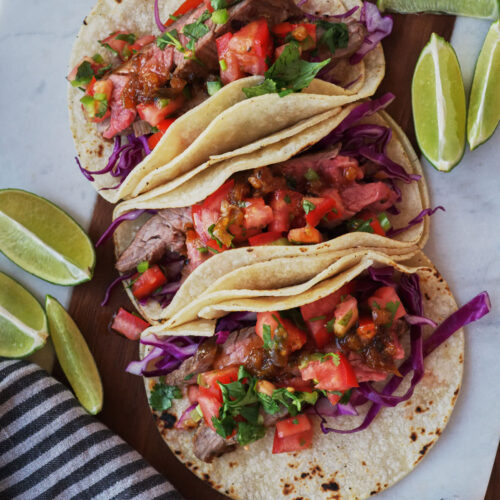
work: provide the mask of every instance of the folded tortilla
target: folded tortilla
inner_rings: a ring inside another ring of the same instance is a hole
[[[304,281],[310,279],[316,272],[315,267],[311,265],[306,256],[347,252],[356,248],[370,248],[379,249],[389,255],[408,255],[423,247],[428,239],[429,229],[428,216],[422,221],[392,238],[361,232],[348,233],[318,245],[263,246],[230,250],[213,256],[194,270],[185,281],[168,307],[162,308],[158,302],[151,300],[142,306],[137,302],[130,289],[125,288],[135,306],[151,323],[166,322],[170,327],[194,319],[195,305],[202,294],[220,278],[249,283],[251,270],[258,277],[260,272],[257,267],[248,267],[274,259],[289,258],[284,269],[300,267]],[[123,202],[115,208],[114,219],[136,209],[157,209],[189,206],[203,200],[220,186],[234,173],[284,161],[299,153],[325,136],[339,124],[357,104],[352,104],[341,110],[333,110],[301,122],[296,125],[262,140],[256,152],[248,153],[248,147],[241,148],[239,156],[211,165],[207,163],[173,181],[131,200]],[[386,112],[380,112],[362,121],[390,127],[393,133],[387,149],[388,157],[403,166],[407,173],[422,175],[421,167],[415,152],[403,132]],[[404,227],[430,205],[425,181],[422,176],[419,181],[409,183],[395,181],[404,196],[398,206],[400,213],[388,215],[393,227]],[[136,220],[122,222],[114,236],[117,259],[129,245],[137,232],[149,216],[145,215]],[[279,270],[279,266],[271,267],[271,271],[266,272],[267,285],[258,285],[267,288],[283,288],[287,278],[281,273],[274,278],[273,269]],[[246,288],[258,288],[255,284]]]
[[[249,144],[256,144],[259,139],[286,128],[301,120],[374,94],[384,75],[385,63],[382,48],[379,43],[360,63],[345,68],[343,82],[355,82],[346,90],[340,86],[316,79],[302,92],[281,98],[275,93],[247,99],[241,88],[257,85],[264,79],[259,76],[247,77],[228,84],[214,95],[181,116],[170,127],[152,152],[134,169],[117,189],[112,189],[120,181],[109,173],[94,176],[93,185],[104,198],[113,203],[134,196],[170,181],[206,162],[212,156],[226,154],[225,158],[230,157],[232,151]],[[112,0],[99,0],[85,20],[74,45],[70,60],[70,68],[75,67],[83,57],[98,53],[107,58],[105,50],[97,42],[117,30],[129,30],[140,36],[151,34],[160,35],[153,14],[153,1],[123,0],[119,2]],[[106,165],[113,149],[113,142],[102,138],[94,124],[85,120],[80,101],[82,94],[79,89],[70,86],[68,93],[71,130],[82,166],[91,173],[103,169]],[[318,13],[337,14],[346,12],[350,7],[363,5],[358,0],[326,2],[319,0],[310,0],[302,7],[305,11]],[[179,5],[179,0],[166,0],[160,2],[162,18],[167,18]],[[359,10],[353,17],[359,16]]]
[[[166,421],[153,411],[158,429],[171,450],[192,472],[217,490],[235,499],[260,500],[271,498],[332,498],[332,491],[342,499],[365,499],[391,486],[415,468],[440,436],[449,419],[460,389],[463,369],[464,335],[461,329],[425,359],[425,374],[410,400],[393,408],[384,408],[366,430],[352,434],[321,434],[317,418],[312,448],[296,453],[271,454],[273,434],[270,430],[264,438],[251,444],[245,449],[241,447],[216,459],[210,464],[201,461],[193,454],[193,432],[168,428]],[[241,300],[237,299],[208,306],[199,315],[213,317],[233,311],[257,311],[284,310],[306,304],[332,293],[371,267],[391,266],[401,273],[418,273],[425,315],[439,324],[458,307],[446,283],[428,259],[421,252],[404,262],[398,263],[386,256],[372,252],[363,252],[351,256],[353,266],[342,269],[338,274],[323,280],[298,295],[261,297]],[[369,408],[369,404],[358,408],[360,417],[340,416],[329,422],[333,427],[348,429],[358,426]],[[168,412],[178,418],[190,404],[183,400],[174,400],[174,407]],[[148,396],[157,379],[144,378]],[[409,375],[395,394],[403,394],[409,386]],[[145,332],[161,335],[160,328],[153,327]],[[425,339],[433,330],[429,327],[423,327]],[[146,346],[141,345],[141,358],[147,353]],[[164,335],[175,334],[175,331],[162,330]]]

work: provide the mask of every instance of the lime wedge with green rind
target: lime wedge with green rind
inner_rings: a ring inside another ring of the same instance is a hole
[[[469,144],[472,150],[482,144],[492,136],[500,120],[500,21],[496,21],[489,29],[477,61],[470,95],[467,124],[467,136]]]
[[[422,51],[416,65],[412,82],[412,107],[417,141],[422,152],[428,160],[437,170],[448,172],[459,163],[464,153],[465,144],[466,108],[464,85],[457,56],[451,45],[433,32],[428,43]]]
[[[90,280],[95,266],[95,252],[91,241],[82,229],[69,215],[47,200],[31,193],[15,189],[0,190],[0,251],[23,269],[47,281],[61,285],[75,285]]]
[[[41,305],[28,291],[17,282],[8,276],[0,272],[0,356],[11,358],[22,358],[30,355],[45,345],[48,335],[46,315]]]
[[[45,307],[48,318],[50,332],[59,363],[62,369],[82,406],[91,414],[96,414],[102,409],[103,399],[103,391],[100,376],[94,359],[83,336],[72,318],[55,298],[47,295]]]
[[[495,20],[499,18],[500,6],[500,0],[378,0],[377,5],[380,11],[388,11],[406,14],[411,13],[421,13],[425,12],[434,13],[441,13],[466,17],[485,18]]]

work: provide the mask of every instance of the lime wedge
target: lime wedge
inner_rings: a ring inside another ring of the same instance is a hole
[[[412,82],[412,105],[417,141],[423,154],[436,169],[447,172],[457,165],[462,158],[465,148],[465,129],[466,115],[465,92],[459,64],[455,53],[451,45],[442,38],[433,33],[428,43],[422,51],[416,65]]]
[[[48,318],[51,336],[58,359],[62,369],[82,406],[91,414],[96,414],[102,409],[103,399],[103,390],[99,373],[93,357],[83,336],[73,320],[57,300],[51,296],[47,296],[45,306]]]
[[[467,125],[467,138],[472,151],[491,137],[498,125],[500,118],[500,20],[491,25],[477,61],[470,95]]]
[[[95,263],[95,252],[91,241],[78,224],[68,215],[52,203],[31,193],[14,189],[0,190],[0,251],[23,269],[47,281],[61,285],[74,285],[91,280]]]
[[[499,18],[500,4],[500,0],[378,0],[377,5],[380,11],[390,11],[400,13],[418,13],[422,12],[441,13],[467,17],[486,18],[495,20]]]
[[[0,356],[11,358],[19,358],[28,356],[45,345],[48,335],[46,316],[43,309],[36,299],[24,288],[17,282],[8,276],[0,272]]]

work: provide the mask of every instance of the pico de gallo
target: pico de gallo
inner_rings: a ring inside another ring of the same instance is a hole
[[[387,23],[382,23],[384,30],[378,29],[382,17],[372,4],[363,8],[362,21],[355,20],[355,8],[341,16],[326,18],[307,15],[291,0],[186,0],[164,25],[156,18],[162,35],[138,34],[123,30],[115,31],[100,41],[101,51],[91,56],[84,57],[73,69],[67,77],[71,84],[83,90],[82,111],[86,119],[94,123],[104,139],[109,139],[128,136],[143,137],[146,141],[134,145],[144,154],[124,159],[126,166],[122,165],[122,177],[129,173],[137,163],[154,149],[163,135],[178,117],[221,89],[224,85],[250,75],[262,75],[266,77],[261,85],[243,89],[247,97],[277,92],[282,95],[303,90],[316,76],[329,80],[338,59],[356,57],[356,62],[376,45],[371,41],[368,49],[370,30],[377,29],[377,42],[381,33],[388,34]]]
[[[425,342],[421,334],[421,325],[437,326],[430,318],[424,318],[418,276],[396,273],[392,267],[372,268],[355,279],[320,299],[293,309],[255,313],[234,313],[219,320],[216,337],[203,340],[186,337],[162,340],[152,335],[142,336],[141,343],[154,347],[142,362],[133,362],[128,371],[146,376],[160,376],[151,388],[150,403],[153,409],[161,414],[170,410],[174,399],[187,398],[190,404],[174,425],[179,431],[195,429],[193,451],[198,458],[208,462],[217,456],[260,439],[271,429],[274,434],[272,454],[300,451],[312,447],[315,416],[322,419],[321,429],[326,433],[337,430],[324,427],[325,416],[358,415],[357,407],[371,401],[381,406],[394,406],[410,398],[416,385],[423,376],[423,358],[463,325],[481,317],[489,311],[489,300],[486,293],[481,294],[446,320]],[[414,370],[410,388],[402,397],[379,391],[370,384],[391,378],[401,379]],[[364,424],[349,432],[365,429],[376,415],[368,411]]]

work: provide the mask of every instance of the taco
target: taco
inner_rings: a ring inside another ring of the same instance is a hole
[[[392,30],[392,19],[382,17],[374,5],[357,2],[309,0],[299,8],[292,0],[244,0],[236,2],[220,0],[187,0],[179,7],[179,1],[100,0],[85,20],[74,46],[70,61],[69,88],[70,121],[82,171],[106,199],[113,202],[141,193],[136,184],[146,175],[154,172],[150,184],[157,185],[174,178],[206,161],[210,156],[229,152],[314,115],[373,94],[384,75],[384,57],[379,41]],[[160,22],[159,6],[166,25]]]
[[[179,179],[117,206],[111,230],[115,229],[116,268],[122,273],[129,295],[143,315],[151,322],[169,320],[185,306],[191,303],[219,278],[238,268],[274,259],[340,251],[358,247],[379,248],[390,254],[404,254],[424,245],[428,235],[428,196],[418,160],[404,135],[388,115],[379,110],[392,100],[390,95],[379,100],[350,105],[339,112],[327,112],[325,117],[318,116],[293,127],[295,133],[287,138],[261,148],[255,153],[244,154],[212,166],[203,166]],[[315,273],[306,258],[303,267],[303,280],[311,278]],[[275,288],[284,287],[283,282],[276,281]]]
[[[257,499],[298,497],[319,499],[331,497],[333,490],[339,498],[364,499],[387,488],[409,473],[437,441],[448,421],[460,390],[464,355],[463,326],[489,312],[489,299],[485,291],[459,310],[445,281],[422,253],[401,265],[380,254],[365,252],[359,255],[357,264],[295,296],[227,301],[205,311],[221,315],[212,338],[168,336],[175,332],[144,332],[141,339],[141,361],[129,364],[128,372],[144,375],[148,399],[162,437],[178,459],[211,486],[232,498]]]

